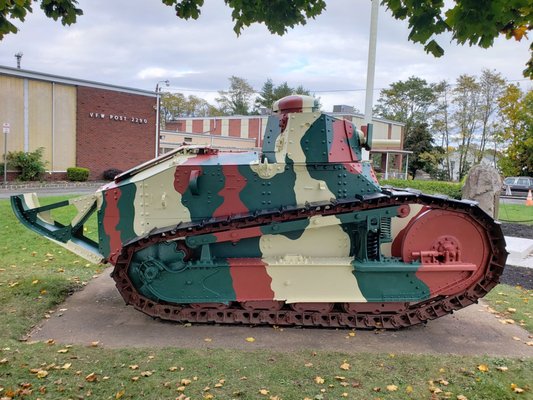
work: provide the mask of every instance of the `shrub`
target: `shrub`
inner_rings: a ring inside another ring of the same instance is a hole
[[[115,176],[116,176],[124,172],[118,169],[112,168],[104,171],[103,174],[104,179],[109,180],[114,180]]]
[[[20,172],[19,179],[23,181],[39,180],[45,171],[45,162],[42,158],[43,156],[44,148],[42,147],[32,152],[25,152],[21,151],[9,152],[7,156],[8,167],[18,169]]]
[[[67,179],[70,181],[87,181],[89,176],[89,172],[90,172],[88,168],[78,167],[69,167],[71,168],[67,168]]]
[[[461,192],[462,184],[449,182],[437,181],[411,180],[390,179],[388,180],[381,180],[380,185],[389,185],[398,188],[410,188],[415,189],[427,194],[439,194],[448,196],[455,199],[461,199]]]

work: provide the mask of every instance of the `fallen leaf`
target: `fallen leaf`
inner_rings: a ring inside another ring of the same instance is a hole
[[[456,397],[457,399],[458,400],[467,400],[469,399],[465,396],[461,394]]]
[[[498,370],[504,372],[508,370],[508,367],[504,366],[499,366],[495,368]]]
[[[36,279],[37,280],[33,280],[32,283],[32,285],[35,285],[39,283],[40,281]]]
[[[313,363],[307,363],[303,365],[306,367],[312,367],[313,365]]]
[[[339,381],[344,381],[346,378],[343,376],[335,376],[335,379]]]
[[[88,382],[96,382],[98,379],[97,375],[93,372],[86,376],[85,379]]]
[[[393,392],[398,390],[398,387],[395,385],[387,385],[386,388],[388,391]]]
[[[323,378],[319,376],[317,376],[314,378],[314,382],[318,384],[324,384],[324,382],[325,382]]]
[[[48,374],[48,372],[44,370],[39,370],[36,375],[37,375],[38,378],[41,379],[45,378]]]
[[[123,397],[125,393],[125,390],[121,390],[115,394],[115,399],[117,400]]]
[[[172,372],[173,372],[177,370],[179,368],[175,366],[168,368],[168,370]]]
[[[130,364],[129,369],[135,370],[139,369],[139,366],[137,365],[131,365]]]
[[[0,360],[0,365],[5,364],[9,363],[8,362],[8,359],[6,358],[4,358]]]
[[[413,393],[414,390],[412,386],[410,385],[409,384],[406,388],[406,390],[405,390],[407,394],[409,394]]]
[[[94,341],[90,343],[90,347],[97,347],[99,345],[99,341]]]
[[[212,342],[212,339],[210,338],[204,338],[204,341],[207,342]]]
[[[521,339],[519,337],[515,336],[513,336],[512,339],[516,341],[521,341]]]
[[[139,377],[137,376],[135,376],[130,379],[134,382],[135,382],[139,380]]]
[[[350,365],[350,364],[345,361],[340,365],[340,369],[345,370],[349,370],[351,366]]]
[[[265,396],[269,394],[269,390],[265,389],[260,389],[259,392],[259,394],[264,395],[265,395]]]
[[[247,337],[245,340],[248,342],[252,343],[255,342],[255,338],[251,337]]]
[[[180,380],[181,384],[181,385],[185,386],[189,385],[192,381],[189,379],[184,379],[186,378]]]
[[[70,368],[72,364],[70,363],[66,363],[60,368],[65,370]]]
[[[143,371],[142,373],[141,371],[141,376],[146,377],[148,377],[152,375],[154,373],[151,371]]]
[[[481,365],[478,365],[477,369],[482,372],[488,372],[489,370],[488,366],[484,364],[479,364]]]
[[[350,332],[349,331],[348,336],[353,337],[357,336],[356,335],[356,333],[354,332]]]
[[[527,344],[525,345],[529,346],[533,346],[533,341],[530,341],[525,343]]]
[[[63,349],[61,349],[57,351],[57,353],[61,353],[63,354],[68,352],[69,350],[65,348]]]

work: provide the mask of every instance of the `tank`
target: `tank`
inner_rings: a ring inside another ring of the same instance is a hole
[[[306,96],[288,96],[275,103],[267,124],[261,151],[224,151],[211,147],[186,145],[123,173],[93,194],[42,207],[34,193],[11,197],[13,210],[21,222],[29,228],[90,261],[112,264],[116,286],[126,303],[153,317],[180,322],[203,323],[290,325],[382,329],[396,329],[424,323],[474,303],[497,284],[506,262],[505,242],[500,226],[474,203],[380,186],[370,162],[362,160],[362,149],[370,150],[372,126],[367,125],[365,134],[350,122],[321,113],[314,98]],[[68,225],[61,224],[50,217],[50,210],[74,204],[79,213]],[[98,213],[98,242],[84,236],[83,226],[92,213]]]

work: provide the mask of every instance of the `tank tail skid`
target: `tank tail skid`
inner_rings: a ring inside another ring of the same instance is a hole
[[[38,198],[35,193],[28,193],[11,197],[11,203],[14,213],[21,223],[26,227],[87,260],[94,263],[102,262],[103,258],[99,251],[98,244],[88,237],[84,235],[84,225],[91,216],[97,210],[97,195],[95,194],[62,201],[47,205],[41,206]],[[64,224],[54,219],[51,214],[51,210],[72,206],[76,207],[77,213],[69,224]]]

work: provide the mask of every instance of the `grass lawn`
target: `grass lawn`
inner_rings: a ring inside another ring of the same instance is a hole
[[[524,204],[509,204],[504,202],[500,202],[499,206],[499,210],[498,219],[505,222],[520,223],[529,225],[533,225],[533,207],[525,205],[525,198],[524,200]]]
[[[301,352],[197,350],[171,348],[165,349],[125,349],[117,350],[102,348],[95,343],[84,346],[67,346],[54,343],[26,343],[18,340],[35,324],[60,303],[69,292],[79,289],[103,268],[88,263],[22,227],[12,216],[8,200],[0,200],[0,225],[2,229],[0,242],[0,399],[7,399],[213,399],[317,399],[520,399],[533,398],[533,359],[515,359],[480,356],[474,357],[389,354],[361,354],[353,355],[331,352]],[[517,322],[531,316],[530,292],[501,285],[488,296],[494,308],[513,315]],[[89,221],[87,234],[94,235],[96,221]],[[46,201],[56,201],[61,198],[51,198]],[[357,334],[353,339],[356,346]]]

